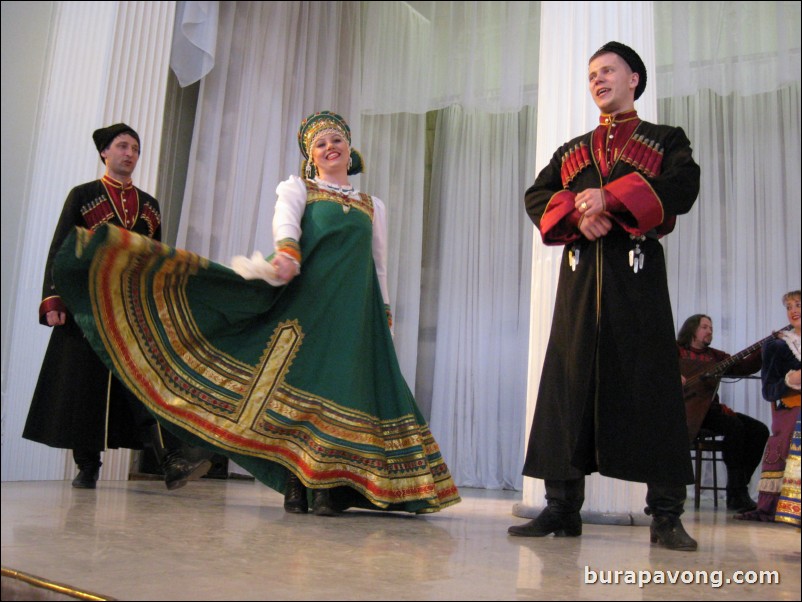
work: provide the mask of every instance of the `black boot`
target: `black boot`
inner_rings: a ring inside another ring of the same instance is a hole
[[[748,491],[748,481],[740,468],[728,468],[727,495],[727,509],[740,513],[747,512],[756,509],[757,505],[750,497]]]
[[[211,461],[207,459],[192,461],[185,459],[179,450],[168,450],[165,462],[161,463],[165,476],[165,484],[168,490],[174,490],[185,486],[187,482],[199,479],[205,475],[210,469],[212,465]]]
[[[77,449],[73,451],[73,457],[79,469],[78,474],[72,482],[72,487],[86,489],[95,489],[99,474],[99,470],[102,465],[100,458],[100,452]]]
[[[582,535],[582,524],[579,512],[564,514],[555,514],[548,506],[540,513],[538,517],[522,525],[508,527],[508,533],[515,536],[534,537],[543,537],[552,533],[557,537],[576,537]]]
[[[72,482],[72,487],[76,488],[91,489],[95,489],[99,475],[100,463],[97,464],[81,466],[77,475]]]
[[[165,484],[168,490],[174,490],[185,486],[187,482],[199,479],[209,471],[212,465],[211,461],[207,459],[192,461],[185,458],[180,448],[180,444],[177,439],[166,431],[162,432],[158,424],[151,426],[149,431],[152,445],[157,458],[164,473]]]
[[[567,480],[545,480],[547,506],[538,517],[525,524],[509,527],[507,532],[511,535],[530,537],[543,537],[552,533],[557,537],[576,537],[582,534],[582,526],[580,511],[584,501],[584,477],[579,479]]]
[[[698,547],[697,542],[688,535],[681,522],[679,516],[671,514],[654,515],[650,528],[650,539],[651,543],[661,545],[669,549],[681,551],[696,551]]]
[[[285,487],[284,498],[284,508],[287,513],[308,513],[308,504],[306,488],[300,480],[295,474],[290,473]]]
[[[757,508],[757,504],[751,498],[748,493],[748,489],[744,487],[732,492],[728,487],[727,494],[727,509],[740,513],[748,512]]]
[[[312,499],[313,509],[313,513],[318,516],[337,516],[339,513],[334,507],[329,489],[314,489]]]
[[[697,542],[688,535],[681,522],[680,517],[684,510],[684,504],[686,496],[686,486],[682,484],[647,483],[647,495],[646,500],[648,505],[644,510],[646,514],[654,517],[650,526],[650,541],[672,550],[689,551],[696,551],[698,546]]]

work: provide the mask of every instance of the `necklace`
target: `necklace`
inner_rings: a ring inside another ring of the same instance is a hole
[[[344,186],[335,185],[319,178],[315,178],[314,181],[320,187],[327,190],[342,200],[342,204],[343,212],[347,214],[350,210],[350,206],[353,200],[350,195],[356,194],[356,191],[352,185]]]
[[[352,185],[344,186],[336,185],[328,182],[319,178],[315,178],[315,182],[319,185],[327,189],[340,194],[344,194],[349,195],[354,193],[355,189]]]

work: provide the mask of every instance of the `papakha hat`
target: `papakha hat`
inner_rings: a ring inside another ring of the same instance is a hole
[[[99,153],[108,148],[114,139],[121,134],[127,133],[133,137],[141,147],[140,139],[136,131],[132,128],[124,123],[118,123],[106,127],[95,130],[92,135],[96,147]],[[101,159],[105,164],[105,161],[101,155]]]

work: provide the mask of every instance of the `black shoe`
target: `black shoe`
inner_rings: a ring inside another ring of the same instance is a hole
[[[542,511],[538,517],[525,524],[516,526],[512,526],[508,528],[508,534],[516,536],[533,537],[544,537],[554,532],[555,537],[577,537],[582,535],[582,525],[580,513],[576,512],[564,514],[559,514],[553,513],[548,507]]]
[[[290,473],[285,487],[284,498],[284,506],[285,512],[292,513],[308,513],[308,504],[306,488],[296,475]]]
[[[79,466],[79,472],[72,482],[72,488],[95,489],[99,474],[99,466],[88,466],[81,468]]]
[[[313,489],[312,509],[314,514],[318,516],[335,516],[339,514],[332,502],[330,489]]]
[[[748,512],[757,508],[757,504],[749,497],[747,490],[743,489],[735,492],[727,492],[727,509],[740,513]]]
[[[174,490],[185,486],[187,482],[201,478],[209,471],[212,465],[211,460],[205,459],[193,462],[181,457],[174,457],[167,461],[163,468],[165,475],[165,483],[168,490]]]
[[[679,517],[672,514],[654,515],[650,528],[650,539],[651,543],[661,545],[669,549],[681,551],[696,551],[698,547],[697,542],[688,535],[683,526]]]

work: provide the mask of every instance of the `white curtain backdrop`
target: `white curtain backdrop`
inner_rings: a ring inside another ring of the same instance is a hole
[[[416,380],[422,266],[424,243],[424,190],[426,177],[424,160],[426,143],[426,117],[422,114],[400,113],[396,114],[362,116],[362,146],[358,147],[366,163],[366,171],[361,177],[364,190],[370,192],[385,202],[388,224],[388,287],[391,300],[394,324],[394,341],[402,372],[412,388]]]
[[[800,3],[792,1],[767,2],[719,1],[698,2],[678,1],[674,2],[654,2],[656,46],[658,50],[658,91],[660,99],[693,95],[701,89],[711,89],[721,96],[733,95],[746,96],[772,91],[800,80]]]
[[[396,319],[396,344],[402,366],[459,485],[521,488],[530,303],[552,305],[552,298],[533,298],[528,289],[532,229],[522,209],[522,193],[536,176],[534,157],[540,29],[540,2],[241,2],[221,3],[214,69],[203,80],[179,243],[219,261],[272,245],[270,230],[276,183],[299,170],[300,158],[295,139],[299,121],[314,110],[331,109],[344,115],[353,127],[354,145],[364,153],[368,170],[354,183],[388,203],[390,234],[390,291]],[[783,318],[777,295],[799,285],[799,205],[788,192],[799,188],[799,3],[655,2],[657,73],[651,73],[647,94],[659,97],[659,121],[685,127],[703,170],[703,192],[696,207],[666,242],[676,322],[699,311],[712,314],[717,324],[715,344],[734,352],[762,337]],[[752,383],[733,386],[733,406],[769,421]],[[546,93],[560,97],[582,93],[580,83]],[[705,244],[704,257],[687,254]],[[751,386],[749,401],[736,390]],[[426,127],[425,112],[438,111]]]
[[[431,425],[456,482],[467,487],[512,488],[520,485],[525,413],[527,350],[529,333],[532,227],[528,219],[522,219],[521,196],[531,174],[529,150],[534,148],[535,107],[527,107],[519,112],[492,114],[477,110],[466,111],[454,105],[444,110],[438,119],[435,140],[431,198],[432,215],[425,225],[427,239],[433,240],[431,261],[435,272],[432,285],[423,288],[421,304],[432,312],[428,337],[435,341],[419,359],[432,367]]]
[[[540,2],[383,2],[363,2],[365,17],[365,53],[362,98],[363,112],[370,113],[426,112],[454,105],[491,113],[516,112],[524,106],[535,106],[538,56]]]
[[[665,239],[673,308],[678,326],[691,314],[707,313],[714,319],[714,346],[735,354],[786,324],[781,294],[800,287],[800,139],[800,2],[656,2],[656,23],[671,23],[673,27],[657,29],[659,113],[661,122],[683,126],[692,142],[696,159],[702,168],[700,196],[693,210],[681,219],[677,231]],[[762,399],[759,381],[744,380],[721,386],[722,400],[733,408],[771,424],[770,405]]]

